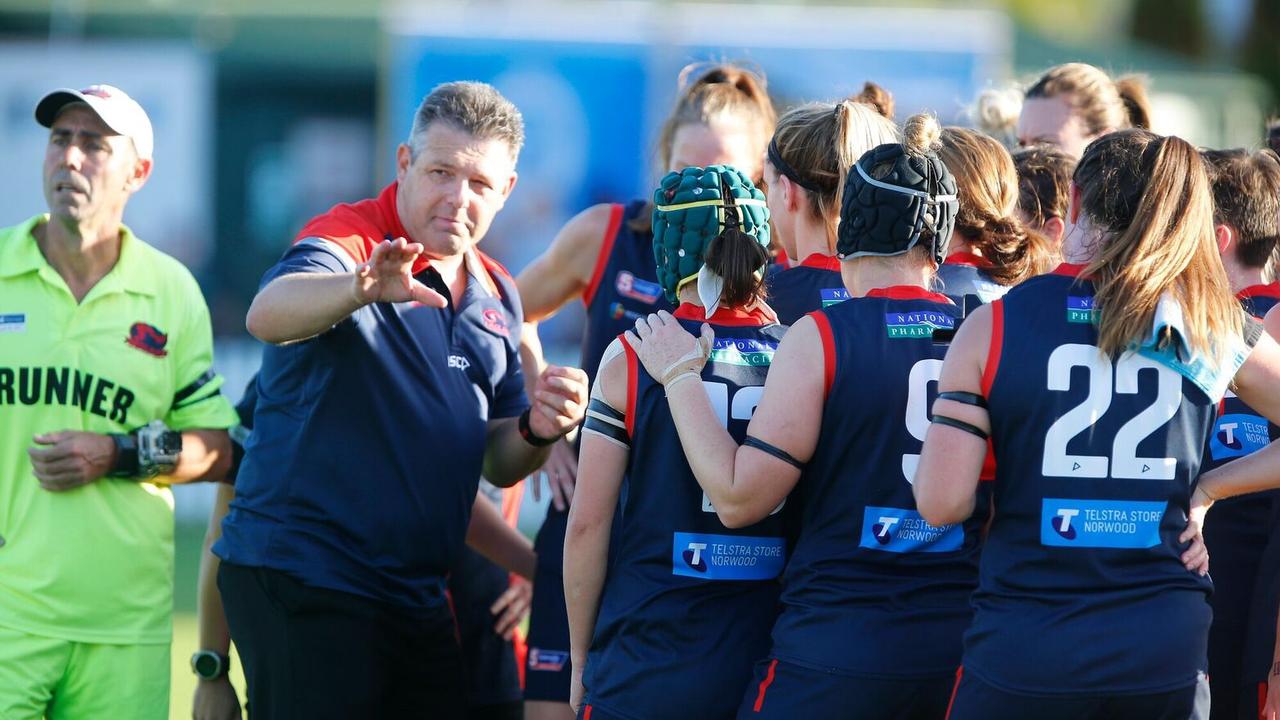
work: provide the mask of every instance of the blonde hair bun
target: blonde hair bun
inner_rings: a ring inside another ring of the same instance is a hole
[[[906,122],[903,131],[903,145],[908,153],[919,155],[937,151],[941,147],[940,142],[942,130],[935,116],[927,113],[920,113],[910,117]]]

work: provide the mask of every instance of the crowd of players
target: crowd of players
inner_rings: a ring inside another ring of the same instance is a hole
[[[41,448],[15,477],[38,479],[43,493],[6,491],[36,508],[130,492],[155,496],[154,475],[221,481],[201,569],[195,718],[225,720],[243,713],[227,675],[232,638],[244,663],[254,717],[421,717],[634,720],[690,718],[1274,718],[1280,710],[1280,659],[1274,651],[1280,580],[1280,448],[1267,447],[1280,433],[1280,287],[1272,276],[1280,242],[1280,161],[1273,150],[1207,150],[1156,132],[1142,83],[1078,63],[1052,67],[1010,105],[992,94],[977,100],[975,129],[941,126],[927,113],[896,121],[892,93],[872,82],[850,99],[797,105],[777,116],[762,74],[729,63],[687,68],[657,144],[663,178],[649,198],[588,208],[569,221],[539,258],[514,277],[475,247],[513,189],[524,128],[518,110],[487,85],[449,82],[426,97],[397,156],[397,179],[376,198],[337,207],[309,222],[263,280],[246,324],[268,346],[224,450],[216,435],[234,424],[203,354],[154,418],[183,433],[176,453],[152,461],[139,418],[92,421],[105,440],[62,438],[27,393],[28,369],[0,376],[0,404],[28,405],[36,446],[106,442],[83,470]],[[98,713],[163,717],[158,694],[120,689],[168,655],[139,652],[128,667],[92,648],[155,645],[151,631],[107,636],[40,599],[64,591],[3,564],[28,544],[30,528],[0,512],[0,609],[23,605],[0,629],[13,635],[5,663],[41,658],[46,676],[0,672],[0,713],[20,718]],[[150,174],[150,125],[125,116],[90,89],[50,94],[36,115],[52,131],[45,176],[51,216],[3,237],[17,249],[30,244],[83,305],[113,266],[83,284],[40,222],[88,233],[96,151],[104,168],[132,157],[134,178],[99,224],[119,259],[140,242],[117,229],[125,200]],[[580,371],[544,363],[536,324],[577,299],[587,308]],[[537,468],[553,500],[534,544],[512,530],[514,485]],[[162,358],[167,337],[134,337],[126,344]],[[0,316],[8,334],[26,333],[28,312]],[[206,400],[199,422],[175,411]],[[516,628],[531,609],[527,640]]]

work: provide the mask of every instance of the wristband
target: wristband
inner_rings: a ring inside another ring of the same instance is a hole
[[[518,430],[520,435],[525,442],[534,447],[545,447],[555,443],[560,437],[547,438],[543,438],[536,435],[532,430],[530,426],[531,408],[524,411],[519,417],[518,422]]]
[[[115,445],[115,459],[112,467],[107,475],[114,478],[132,478],[137,476],[139,471],[139,460],[136,437],[132,434],[125,434],[113,433],[109,435]]]

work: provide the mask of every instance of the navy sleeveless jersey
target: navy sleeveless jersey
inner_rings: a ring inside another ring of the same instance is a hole
[[[1004,295],[1009,288],[1000,284],[990,277],[987,271],[991,266],[989,260],[971,253],[960,252],[951,254],[939,268],[937,275],[937,291],[953,298],[960,298],[966,295],[975,295],[984,303],[988,303]]]
[[[1186,546],[1179,544],[1193,485],[1217,409],[1216,402],[1176,372],[1130,352],[1113,361],[1097,351],[1092,284],[1076,277],[1082,266],[1063,266],[1052,274],[1029,279],[993,305],[992,343],[983,383],[990,407],[994,453],[998,459],[994,491],[995,517],[983,552],[973,625],[965,639],[965,670],[999,688],[1016,692],[1086,694],[1163,692],[1193,685],[1205,667],[1211,581],[1185,569],[1179,558]]]
[[[638,200],[625,205],[613,205],[604,241],[594,269],[592,278],[583,294],[586,318],[582,341],[580,364],[592,385],[604,350],[618,335],[633,327],[636,319],[662,309],[671,310],[657,281],[651,233],[634,230],[630,224],[651,208],[646,201]],[[568,513],[548,504],[547,519],[535,542],[540,568],[561,576],[564,535]]]
[[[976,585],[980,529],[987,516],[985,501],[966,523],[934,528],[917,513],[911,486],[947,346],[934,343],[932,330],[958,326],[960,309],[941,295],[908,286],[876,291],[814,313],[825,350],[827,393],[817,448],[791,498],[799,507],[799,534],[783,582],[782,610],[773,631],[773,656],[803,666],[841,674],[904,679],[953,674],[961,661],[961,637],[970,622],[969,596]]]
[[[776,313],[781,324],[790,326],[808,313],[849,299],[849,295],[843,284],[840,272],[840,262],[836,257],[813,254],[794,267],[769,273],[766,277],[767,301]]]
[[[732,718],[751,678],[752,665],[768,651],[768,633],[777,609],[778,581],[787,557],[780,511],[747,528],[727,529],[719,520],[689,468],[662,387],[642,369],[629,346],[624,345],[629,379],[627,425],[632,441],[620,513],[616,513],[609,568],[585,672],[586,701],[607,715],[641,719]],[[762,390],[770,361],[785,328],[766,324],[762,315],[721,310],[712,317],[716,344],[701,377],[709,398],[735,440],[741,442]],[[689,332],[699,333],[702,310],[685,304],[675,313]]]
[[[592,383],[605,349],[618,335],[631,328],[638,318],[660,310],[672,311],[658,282],[651,232],[634,230],[630,225],[652,208],[645,200],[635,200],[625,206],[614,204],[608,231],[589,284],[582,297],[588,315],[582,341],[581,364]]]

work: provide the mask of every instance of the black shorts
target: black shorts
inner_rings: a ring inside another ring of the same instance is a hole
[[[549,507],[546,519],[536,538],[535,547],[538,553],[538,563],[535,577],[527,644],[528,650],[526,666],[524,699],[528,701],[568,702],[571,676],[569,633],[562,575],[563,547],[568,514]]]
[[[772,658],[759,661],[737,716],[741,720],[840,718],[844,720],[943,720],[956,682],[955,673],[926,678],[891,679],[844,675],[810,668]]]
[[[964,673],[947,720],[1023,720],[1027,718],[1038,720],[1110,720],[1118,718],[1132,718],[1144,720],[1208,720],[1209,694],[1207,680],[1203,677],[1195,684],[1173,691],[1144,694],[1081,695],[1035,695],[1015,693],[999,689],[970,673]]]
[[[452,613],[443,601],[436,607],[409,609],[334,590],[307,586],[281,571],[222,562],[217,578],[230,630],[240,655],[248,687],[248,700],[254,720],[318,720],[361,717],[430,718],[442,720],[462,720],[465,715],[460,656]]]

